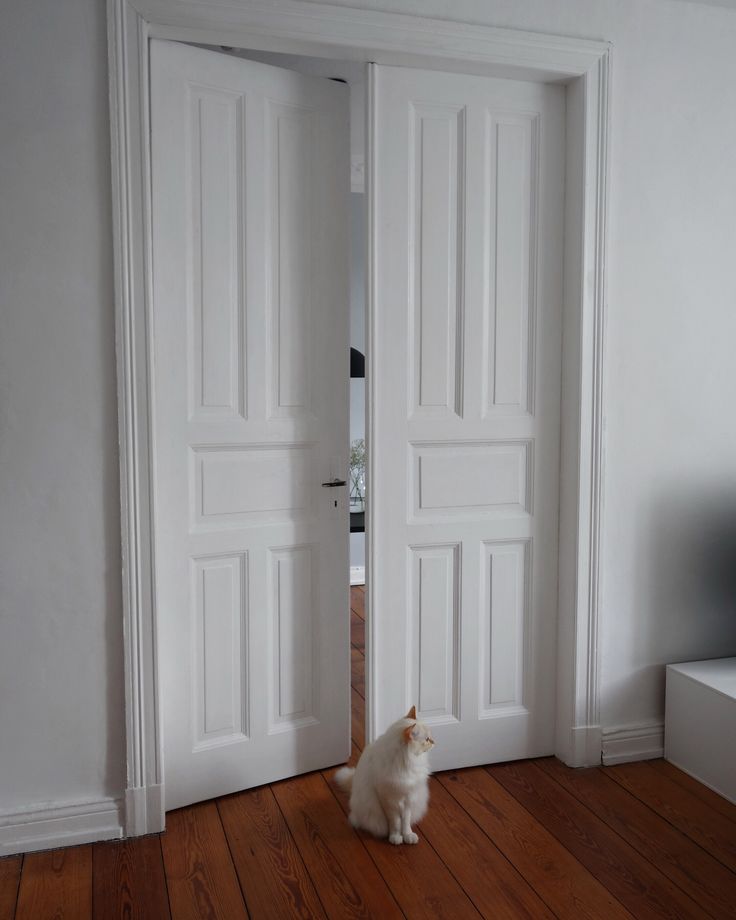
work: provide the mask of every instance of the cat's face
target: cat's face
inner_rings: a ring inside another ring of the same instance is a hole
[[[405,718],[413,720],[413,724],[407,725],[404,731],[404,738],[411,752],[417,756],[426,753],[432,748],[435,743],[427,726],[416,720],[416,710],[413,705],[411,709]]]

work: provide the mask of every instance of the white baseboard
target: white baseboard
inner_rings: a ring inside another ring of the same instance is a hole
[[[365,585],[365,566],[351,566],[350,571],[350,586]]]
[[[165,829],[165,817],[163,799],[163,785],[152,785],[147,787],[132,787],[126,790],[125,801],[125,830],[126,836],[137,836],[160,832]]]
[[[4,856],[105,840],[122,838],[122,800],[106,798],[97,800],[71,803],[63,805],[30,807],[20,812],[0,814],[0,856]]]
[[[664,753],[664,725],[662,721],[640,725],[633,725],[603,730],[602,736],[603,765],[611,765],[628,762],[661,758]]]
[[[555,752],[556,756],[568,766],[575,768],[600,765],[601,761],[601,730],[599,725],[589,725],[573,727],[563,750],[560,744]]]

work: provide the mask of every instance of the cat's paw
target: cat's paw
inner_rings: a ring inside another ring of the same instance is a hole
[[[403,835],[403,842],[407,844],[417,844],[419,840],[418,835],[415,833],[410,831],[410,832]]]
[[[389,835],[389,842],[394,845],[401,845],[403,841],[402,834],[393,833]]]

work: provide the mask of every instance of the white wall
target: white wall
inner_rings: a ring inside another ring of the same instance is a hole
[[[124,780],[121,596],[117,438],[105,13],[100,0],[36,0],[29,4],[4,4],[0,37],[0,531],[0,813],[32,803],[120,795]]]
[[[119,794],[123,784],[123,707],[114,358],[105,28],[100,0],[37,0],[32,4],[5,4],[0,42],[0,521],[0,812],[31,803]],[[736,616],[700,584],[713,530],[709,509],[733,499],[736,446],[733,405],[736,396],[734,254],[736,250],[736,120],[736,14],[725,9],[660,0],[440,0],[385,0],[365,6],[610,40],[615,44],[610,227],[606,461],[602,615],[604,726],[662,718],[662,661],[736,652]]]

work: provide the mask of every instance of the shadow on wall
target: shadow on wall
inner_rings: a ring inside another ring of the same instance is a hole
[[[635,548],[639,569],[636,573],[637,607],[641,614],[633,626],[630,637],[632,666],[639,676],[636,681],[626,681],[616,690],[618,711],[636,711],[643,689],[648,685],[655,693],[658,712],[651,712],[652,719],[663,717],[665,696],[665,664],[683,661],[736,656],[736,487],[700,490],[684,487],[670,489],[652,501],[648,514],[639,523],[640,546]]]

